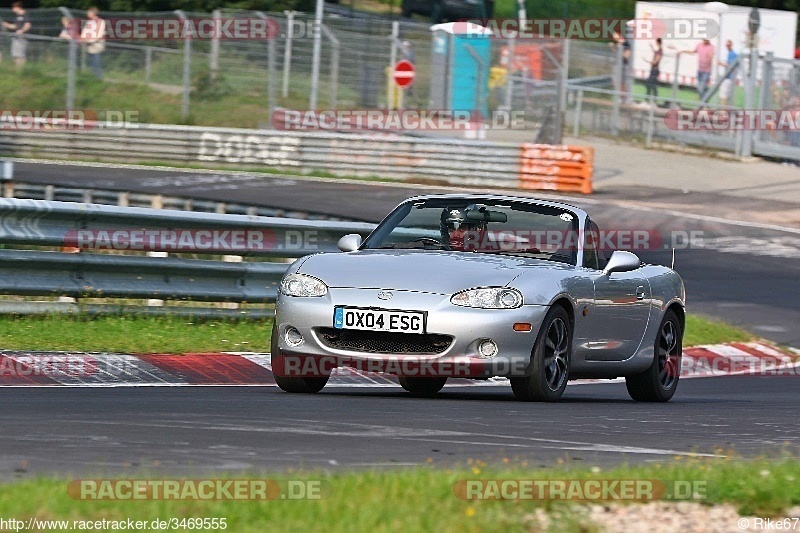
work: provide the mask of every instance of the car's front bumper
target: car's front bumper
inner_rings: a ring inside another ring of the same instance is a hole
[[[355,366],[361,369],[406,374],[415,372],[415,362],[424,365],[416,372],[451,374],[447,377],[482,377],[520,375],[526,373],[539,327],[549,308],[541,305],[525,305],[516,309],[478,309],[452,305],[449,295],[394,290],[392,299],[387,301],[377,299],[378,289],[341,289],[330,289],[326,296],[304,298],[279,296],[276,308],[276,322],[280,354],[287,356],[327,358],[326,366]],[[439,353],[404,353],[394,352],[380,353],[339,349],[333,347],[322,338],[323,328],[333,328],[334,309],[339,306],[427,312],[426,333],[450,336],[452,340],[447,348]],[[483,339],[491,339],[497,344],[497,354],[489,358],[480,357],[477,344]],[[303,343],[293,347],[287,344],[284,335],[288,327],[294,327],[303,337]],[[530,323],[532,329],[527,332],[514,330],[514,323]]]

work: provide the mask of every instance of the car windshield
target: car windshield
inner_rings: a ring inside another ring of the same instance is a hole
[[[506,254],[576,264],[578,219],[573,213],[563,208],[498,200],[472,199],[433,199],[404,204],[383,221],[364,243],[361,249],[393,249],[438,250],[473,253]]]

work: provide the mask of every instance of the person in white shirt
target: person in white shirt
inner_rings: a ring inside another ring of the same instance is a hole
[[[87,62],[90,68],[97,78],[102,80],[103,76],[103,72],[101,60],[101,55],[105,49],[106,23],[99,15],[99,10],[95,7],[90,7],[87,12],[87,21],[84,26],[80,36],[80,41],[86,45],[87,58]]]

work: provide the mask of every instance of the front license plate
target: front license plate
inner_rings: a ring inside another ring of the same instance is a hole
[[[425,313],[421,312],[397,311],[389,310],[336,307],[334,315],[334,327],[338,329],[351,329],[375,331],[414,333],[425,334]]]

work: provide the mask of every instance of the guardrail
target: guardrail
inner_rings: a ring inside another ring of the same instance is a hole
[[[134,192],[118,190],[49,185],[6,180],[0,175],[0,197],[8,198],[87,203],[125,207],[150,207],[156,209],[167,209],[224,214],[237,214],[270,217],[313,220],[327,220],[342,221],[342,218],[315,212],[293,210],[276,207],[260,206],[230,202],[197,199],[159,194]]]
[[[18,127],[5,129],[0,137],[0,152],[18,156],[86,159],[116,162],[160,162],[184,164],[200,164],[211,167],[232,166],[266,167],[303,172],[323,172],[336,175],[436,180],[459,184],[471,184],[515,188],[526,161],[521,157],[519,145],[437,138],[414,138],[391,133],[370,135],[299,131],[259,130],[142,124],[128,124],[124,127],[112,128],[87,123],[71,130],[69,125],[42,129],[28,130]]]
[[[108,250],[115,253],[74,253],[34,250],[0,249],[0,294],[27,296],[64,296],[76,298],[144,298],[214,302],[268,303],[274,301],[279,281],[288,266],[285,262],[269,262],[263,258],[293,258],[317,252],[334,251],[339,237],[348,233],[366,234],[374,228],[372,224],[329,221],[315,221],[241,215],[231,215],[32,200],[0,199],[0,246],[71,247],[78,250]],[[197,254],[236,255],[239,262],[177,257],[153,257],[120,253],[165,251]],[[263,259],[243,261],[241,256]]]

